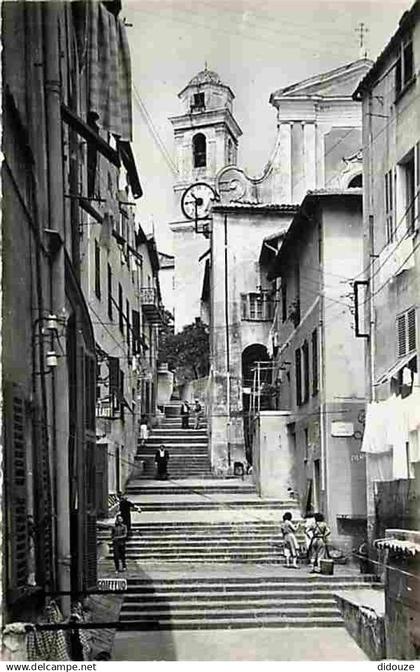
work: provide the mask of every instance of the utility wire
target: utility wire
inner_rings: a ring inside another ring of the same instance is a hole
[[[155,142],[163,157],[174,176],[179,176],[178,170],[157,130],[149,113],[134,83],[133,84],[133,99],[145,122]]]

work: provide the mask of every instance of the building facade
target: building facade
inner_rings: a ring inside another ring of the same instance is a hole
[[[364,262],[366,289],[359,308],[361,319],[365,318],[367,396],[370,401],[367,411],[364,449],[366,456],[368,488],[368,529],[370,540],[384,536],[384,527],[405,528],[411,524],[418,525],[408,513],[413,480],[419,476],[418,430],[420,426],[418,408],[419,383],[418,376],[420,338],[418,324],[420,268],[419,244],[420,134],[419,85],[418,78],[420,63],[420,3],[416,2],[402,17],[398,29],[355,92],[355,99],[362,102],[363,117],[364,173],[364,216],[365,258]],[[392,516],[382,521],[375,514],[398,488],[402,492],[395,502]]]
[[[175,263],[174,302],[175,332],[179,331],[188,324],[192,324],[200,314],[201,281],[204,271],[204,266],[200,261],[200,256],[208,249],[208,244],[203,236],[195,231],[195,223],[185,219],[180,207],[182,195],[191,184],[202,181],[214,187],[216,174],[225,166],[236,164],[239,138],[242,132],[233,114],[233,105],[234,95],[230,88],[222,82],[219,75],[206,69],[197,74],[179,94],[183,107],[183,114],[170,119],[174,129],[176,160],[178,171],[178,178],[174,186],[174,203],[175,221],[170,224],[173,234]]]
[[[255,362],[269,360],[270,331],[278,296],[276,283],[267,280],[267,264],[270,249],[276,252],[304,194],[310,189],[355,187],[361,180],[361,107],[352,98],[354,85],[370,66],[370,61],[363,59],[277,91],[271,95],[270,101],[276,110],[278,130],[273,152],[262,174],[251,178],[239,167],[227,166],[218,173],[214,186],[221,200],[212,207],[211,256],[207,259],[202,294],[204,298],[202,314],[209,320],[211,340],[211,373],[215,382],[208,405],[212,465],[214,469],[226,472],[234,468],[234,461],[245,462],[250,448],[249,434],[250,390]]]
[[[98,508],[101,515],[106,516],[119,490],[123,490],[133,469],[141,418],[146,416],[149,423],[153,424],[156,414],[158,328],[161,316],[161,301],[158,276],[159,266],[154,238],[145,235],[140,225],[135,222],[133,198],[129,187],[118,191],[118,173],[114,171],[113,180],[109,171],[107,185],[110,191],[105,205],[97,208],[101,223],[87,215],[87,225],[82,230],[81,247],[84,260],[82,268],[82,284],[91,315],[95,333],[97,364],[96,407],[97,443],[98,461],[97,468]]]
[[[96,587],[96,519],[100,509],[98,481],[101,461],[96,432],[97,347],[95,330],[85,290],[85,262],[91,252],[86,243],[91,222],[102,215],[95,205],[101,201],[95,191],[99,181],[123,166],[133,195],[139,196],[141,192],[131,150],[131,81],[125,27],[119,17],[120,3],[62,3],[5,3],[2,7],[3,120],[2,173],[3,199],[2,238],[3,249],[2,344],[2,371],[4,451],[2,613],[3,621],[32,621],[44,605],[45,594],[65,593],[57,599],[64,613],[69,614],[70,598]],[[125,65],[119,69],[103,57],[102,44],[112,41],[114,57]]]
[[[349,546],[364,538],[366,522],[365,473],[364,455],[360,453],[364,415],[364,377],[363,342],[355,338],[351,283],[363,270],[362,207],[361,189],[309,191],[282,240],[278,253],[274,255],[267,277],[279,280],[278,302],[271,331],[273,363],[271,371],[264,371],[254,380],[253,391],[255,399],[252,405],[257,420],[254,435],[255,478],[261,491],[266,492],[274,487],[285,496],[289,487],[297,494],[303,515],[319,511],[324,513],[331,528],[333,541]],[[261,452],[271,453],[271,470],[263,468]]]

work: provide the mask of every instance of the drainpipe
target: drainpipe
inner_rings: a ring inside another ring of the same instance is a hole
[[[58,232],[65,241],[61,109],[60,52],[58,37],[59,3],[49,2],[44,4],[44,44],[46,117],[47,129],[48,202],[48,229]],[[64,357],[52,376],[52,444],[53,452],[52,459],[55,489],[54,493],[56,517],[56,565],[57,587],[59,591],[70,591],[70,532],[68,452],[68,384],[67,361]],[[50,310],[57,315],[61,314],[66,303],[65,288],[65,263],[64,246],[61,247],[50,263]],[[64,598],[61,604],[64,614],[69,612],[70,598]]]
[[[227,396],[226,400],[227,404],[227,449],[228,467],[231,468],[231,456],[230,433],[231,420],[230,413],[230,355],[229,332],[229,318],[228,295],[228,282],[229,278],[228,271],[228,240],[227,217],[227,213],[224,216],[224,256],[225,276],[224,280],[225,308],[225,325],[226,347],[226,363],[227,373],[226,377],[227,391]]]
[[[368,398],[371,403],[375,400],[375,325],[374,298],[374,269],[375,261],[374,226],[373,167],[373,130],[372,126],[373,122],[372,107],[372,92],[369,92],[368,137],[368,179],[369,199],[367,204],[368,214],[368,251],[369,257],[368,261],[369,273],[368,285],[369,297],[368,305],[369,315],[368,365]],[[367,452],[366,457],[366,479],[367,533],[368,541],[372,543],[374,533],[375,513],[374,493],[373,489],[374,485],[370,475],[370,468],[369,455]]]
[[[319,361],[320,367],[319,383],[320,413],[320,439],[321,461],[321,492],[325,492],[325,503],[328,504],[327,481],[326,448],[326,439],[325,388],[325,310],[324,287],[324,278],[322,275],[320,297],[320,319],[319,323],[320,327]],[[320,236],[322,236],[322,230],[320,224]]]

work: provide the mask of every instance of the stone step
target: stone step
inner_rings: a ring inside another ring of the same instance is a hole
[[[187,456],[200,455],[208,456],[208,447],[207,443],[198,444],[196,443],[192,444],[178,443],[171,444],[166,441],[165,447],[169,452],[170,458],[176,455],[183,455]],[[159,447],[160,442],[155,445],[146,444],[142,446],[140,445],[137,446],[137,454],[146,453],[154,458]]]
[[[207,438],[207,430],[203,428],[196,430],[192,427],[184,428],[176,426],[172,427],[163,427],[155,428],[151,431],[150,436],[152,437],[163,435],[163,436],[184,437],[200,437]]]
[[[245,618],[238,618],[232,619],[228,617],[218,619],[217,621],[209,619],[203,619],[199,621],[192,619],[179,617],[175,620],[170,616],[163,618],[156,618],[156,616],[146,619],[139,617],[138,619],[120,621],[119,630],[132,631],[172,630],[176,628],[180,630],[224,629],[226,630],[231,629],[263,627],[270,628],[309,628],[332,627],[339,627],[343,625],[342,617],[322,617],[318,616],[304,617],[306,616],[292,617],[290,615],[286,617],[280,616],[264,616]]]
[[[130,539],[127,543],[126,548],[132,552],[136,551],[140,553],[150,550],[162,552],[172,552],[179,551],[192,552],[190,551],[205,552],[209,549],[209,542],[179,541],[158,542],[150,540],[139,541]],[[264,549],[282,549],[284,545],[284,540],[280,538],[277,540],[256,540],[252,542],[250,540],[244,539],[222,541],[215,546],[212,539],[212,546],[213,550],[221,551],[226,550],[232,551],[235,550],[246,550],[247,548],[251,550]]]
[[[328,589],[334,591],[349,587],[366,587],[366,584],[376,583],[376,578],[372,575],[362,575],[352,574],[327,576],[319,574],[301,574],[297,575],[293,573],[289,575],[271,576],[233,576],[224,574],[213,576],[202,576],[190,577],[181,575],[176,578],[159,578],[147,579],[132,577],[128,578],[128,592],[135,590],[164,592],[181,591],[185,594],[195,590],[201,591],[256,590],[261,589],[272,590],[276,589],[299,590]]]
[[[234,486],[220,485],[214,486],[210,488],[202,485],[169,485],[166,487],[161,485],[145,486],[140,483],[132,482],[127,486],[127,493],[134,494],[151,494],[155,495],[172,494],[180,495],[187,494],[191,494],[195,493],[200,494],[204,493],[209,495],[214,494],[230,493],[255,494],[255,488],[251,485],[232,485]]]
[[[164,418],[161,423],[157,429],[161,429],[176,428],[182,429],[182,422],[181,417],[174,417],[172,418]],[[194,418],[190,417],[189,429],[191,429],[194,431],[199,431],[207,428],[207,421],[201,421],[200,425],[198,430],[195,429],[194,424]]]
[[[250,548],[242,549],[215,549],[211,550],[207,547],[201,551],[184,549],[162,550],[152,548],[139,550],[127,548],[126,551],[127,558],[133,559],[137,559],[143,563],[150,560],[154,563],[173,561],[178,562],[198,562],[207,564],[216,562],[247,563],[253,563],[266,562],[276,564],[284,564],[284,556],[281,549],[269,549],[265,548],[257,549]],[[111,550],[109,557],[112,556]]]
[[[158,618],[165,617],[187,616],[190,619],[200,619],[204,617],[207,619],[216,620],[229,616],[230,618],[241,617],[275,616],[279,617],[284,615],[293,617],[300,616],[312,616],[333,617],[338,618],[341,614],[333,602],[327,605],[316,605],[310,606],[309,604],[301,605],[286,604],[278,605],[253,605],[252,608],[246,608],[242,603],[236,607],[230,604],[227,614],[225,605],[214,605],[200,609],[195,606],[190,606],[188,614],[185,614],[186,609],[179,608],[172,606],[158,605],[154,608],[137,609],[124,605],[119,616],[121,620],[130,620],[138,614],[143,618],[153,617],[154,616]]]
[[[218,534],[225,531],[230,533],[236,531],[242,531],[250,532],[254,534],[259,531],[278,533],[281,521],[249,520],[242,521],[219,521],[215,522],[187,521],[147,522],[132,522],[132,530],[141,533],[158,533],[166,534],[180,531],[184,534],[201,533],[207,534],[211,533]]]
[[[145,603],[150,599],[153,604],[159,602],[168,602],[172,604],[182,603],[186,602],[194,604],[206,603],[215,601],[221,604],[225,603],[246,601],[248,603],[259,601],[275,602],[278,604],[279,599],[296,603],[300,601],[334,601],[333,594],[330,589],[318,590],[288,590],[282,586],[281,588],[272,586],[271,590],[262,589],[256,589],[252,587],[248,590],[233,590],[229,592],[223,591],[221,586],[220,591],[215,594],[211,591],[199,591],[167,592],[163,591],[159,592],[130,589],[130,592],[125,594],[124,602],[131,603]],[[340,590],[348,588],[348,584],[343,583],[333,590]]]
[[[207,446],[208,444],[207,437],[203,436],[175,436],[171,433],[166,436],[155,436],[153,435],[148,438],[144,446],[159,446],[162,442],[166,446],[174,446],[179,445],[190,446]]]
[[[180,501],[150,502],[137,502],[143,511],[171,511],[178,510],[187,511],[232,509],[251,509],[262,510],[266,509],[283,510],[288,510],[291,506],[283,502],[274,500],[270,501],[263,500],[221,501],[186,501],[180,498]]]
[[[140,612],[144,613],[169,611],[173,614],[186,612],[199,614],[211,610],[216,613],[223,609],[226,616],[226,609],[237,612],[260,610],[265,609],[275,610],[277,614],[282,609],[306,609],[310,612],[311,609],[325,609],[339,614],[335,599],[331,596],[319,599],[312,598],[296,599],[288,600],[283,598],[279,609],[278,597],[274,596],[271,598],[248,598],[246,605],[243,600],[231,600],[227,603],[226,601],[213,599],[177,601],[173,600],[169,603],[164,601],[160,602],[156,602],[154,598],[148,602],[140,600],[138,596],[127,596],[124,601],[123,613],[136,613]],[[131,597],[135,599],[127,599]]]

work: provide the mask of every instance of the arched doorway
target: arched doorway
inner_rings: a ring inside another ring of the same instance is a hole
[[[242,391],[243,411],[244,433],[246,457],[249,463],[252,464],[252,430],[253,412],[252,401],[257,399],[257,405],[260,410],[270,410],[272,406],[271,399],[271,395],[264,392],[271,383],[271,361],[265,346],[261,344],[255,343],[246,347],[242,353]],[[257,387],[258,396],[253,395],[253,388]]]

